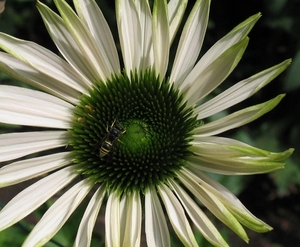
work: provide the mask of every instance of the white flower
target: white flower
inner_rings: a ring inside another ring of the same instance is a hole
[[[269,172],[283,167],[283,161],[291,155],[292,149],[279,153],[265,151],[235,140],[215,136],[254,120],[274,108],[284,95],[279,96],[264,103],[235,112],[212,122],[207,122],[207,118],[250,97],[282,72],[290,64],[287,60],[238,83],[212,99],[204,101],[205,97],[223,82],[236,66],[248,44],[248,34],[261,15],[256,14],[240,24],[220,40],[197,61],[207,27],[210,0],[197,0],[183,28],[171,72],[167,72],[170,47],[180,25],[187,1],[172,0],[168,3],[164,0],[155,0],[152,13],[148,1],[116,0],[117,23],[123,60],[125,69],[121,68],[118,53],[111,32],[97,4],[92,0],[73,0],[77,15],[64,0],[54,0],[61,17],[39,1],[37,5],[50,35],[64,59],[37,44],[12,37],[6,34],[0,33],[0,47],[8,53],[0,52],[0,70],[40,90],[0,85],[0,123],[39,127],[38,131],[2,134],[0,138],[0,162],[11,162],[0,169],[0,186],[5,187],[43,175],[40,180],[19,193],[0,212],[0,230],[7,228],[25,217],[77,178],[78,182],[53,203],[24,242],[23,247],[42,246],[52,238],[91,190],[96,187],[80,223],[74,246],[90,246],[93,228],[102,203],[107,199],[105,218],[106,246],[140,246],[142,217],[145,216],[145,231],[148,246],[171,246],[164,207],[172,226],[185,247],[198,246],[190,224],[189,218],[207,240],[216,246],[228,246],[218,231],[187,191],[192,194],[219,219],[243,239],[249,241],[242,225],[259,232],[269,231],[271,227],[253,216],[232,193],[209,177],[205,172],[233,175],[252,174]],[[32,158],[27,156],[47,150],[55,151]]]

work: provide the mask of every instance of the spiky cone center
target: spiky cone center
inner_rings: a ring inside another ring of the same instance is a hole
[[[197,121],[193,114],[193,108],[187,109],[183,100],[183,95],[169,83],[167,78],[161,81],[151,69],[140,72],[132,72],[129,77],[125,72],[117,75],[113,75],[110,80],[97,82],[89,92],[89,96],[83,94],[79,104],[74,112],[74,121],[71,129],[72,139],[69,144],[73,147],[74,162],[80,164],[79,172],[83,175],[91,177],[96,183],[105,183],[108,190],[118,190],[122,193],[130,192],[136,190],[143,192],[148,188],[176,177],[176,173],[181,167],[186,165],[186,159],[191,153],[188,149],[192,136],[191,131],[197,126]]]

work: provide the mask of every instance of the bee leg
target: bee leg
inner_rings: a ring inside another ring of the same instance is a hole
[[[111,125],[110,129],[112,129],[114,126],[116,121],[116,117]]]

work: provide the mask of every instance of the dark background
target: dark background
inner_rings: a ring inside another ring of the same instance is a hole
[[[254,122],[233,131],[228,132],[223,135],[241,140],[255,146],[272,151],[283,151],[291,147],[295,148],[294,154],[286,163],[286,169],[269,174],[250,176],[216,176],[216,178],[237,195],[249,210],[274,228],[272,232],[264,234],[260,234],[249,231],[250,243],[245,244],[225,227],[216,221],[216,225],[221,229],[223,235],[233,247],[292,247],[300,246],[300,199],[299,195],[300,173],[300,149],[299,141],[300,123],[300,25],[300,0],[247,0],[242,1],[234,0],[212,0],[210,21],[203,47],[203,53],[223,36],[245,19],[261,11],[263,15],[249,35],[250,42],[242,60],[230,77],[216,90],[216,94],[233,84],[258,72],[279,63],[288,58],[293,58],[293,64],[270,84],[249,99],[232,108],[229,112],[266,101],[282,93],[287,94],[280,104],[272,111]],[[52,42],[35,7],[35,1],[25,0],[9,0],[6,4],[6,9],[0,16],[0,31],[10,34],[19,38],[30,40],[40,44],[56,52],[58,51]],[[0,246],[19,246],[26,236],[29,228],[38,220],[49,204],[48,203],[22,222],[23,225],[18,224],[0,233]],[[78,224],[72,224],[79,221],[83,211],[78,210],[71,220],[55,238],[63,246],[72,246]],[[99,0],[98,2],[108,21],[117,41],[117,34],[114,9],[114,0]],[[0,189],[0,202],[4,204],[27,184]],[[103,243],[103,217],[99,217],[93,246],[99,246],[99,243]],[[27,129],[20,126],[11,126],[0,124],[0,133]],[[23,85],[0,72],[0,82],[4,84]],[[211,246],[202,239],[198,233],[197,237],[202,246]],[[172,247],[181,246],[174,236]],[[55,9],[53,2],[49,0],[44,2]],[[190,1],[186,13],[191,9],[194,1]],[[59,246],[54,243],[50,243],[45,246]],[[176,39],[172,51],[176,52]]]

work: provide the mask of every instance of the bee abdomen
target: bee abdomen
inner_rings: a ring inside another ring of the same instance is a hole
[[[112,147],[112,143],[105,141],[101,146],[99,155],[100,157],[104,157],[106,155],[111,151]]]

